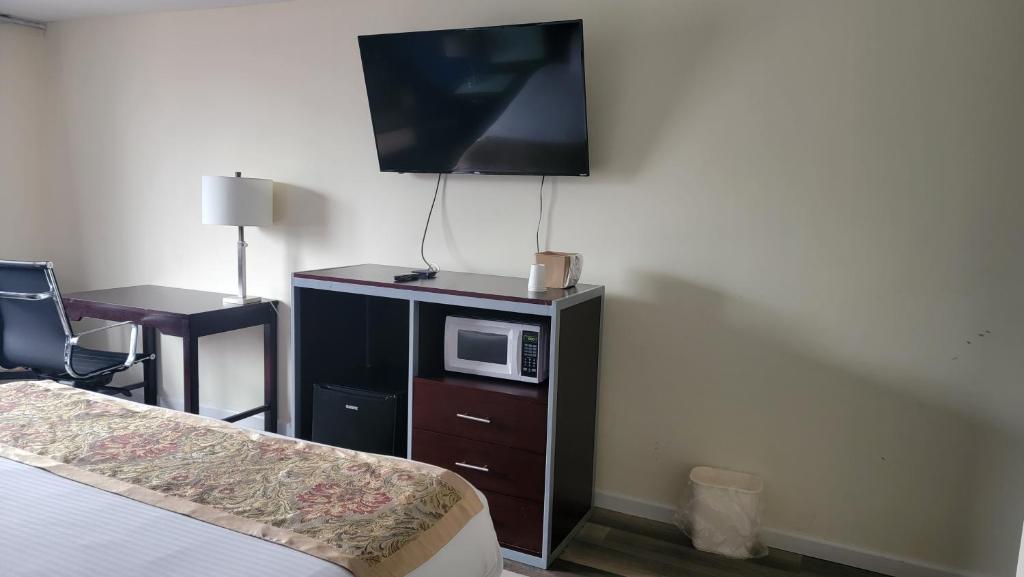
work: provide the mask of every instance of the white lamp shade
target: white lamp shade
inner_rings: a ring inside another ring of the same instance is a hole
[[[273,223],[273,181],[265,179],[240,177],[202,176],[202,223],[207,224],[238,226],[267,226]]]

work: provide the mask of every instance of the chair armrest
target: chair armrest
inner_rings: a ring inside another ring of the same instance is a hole
[[[135,363],[137,355],[137,349],[140,325],[132,324],[130,336],[129,349],[128,356],[124,364],[126,368],[132,367]]]
[[[74,379],[86,379],[110,372],[110,368],[86,374],[77,373],[72,366],[72,356],[74,348],[78,343],[79,337],[131,324],[129,348],[125,362],[117,366],[129,368],[140,362],[153,359],[156,355],[150,354],[139,358],[137,352],[139,335],[141,326],[130,321],[124,321],[89,330],[67,338],[65,345],[65,371]]]
[[[77,345],[80,337],[104,331],[114,328],[132,324],[132,321],[125,321],[104,326],[80,332],[72,338],[71,345]]]
[[[0,298],[17,300],[38,301],[45,300],[53,297],[53,293],[49,292],[30,293],[20,292],[0,291]]]

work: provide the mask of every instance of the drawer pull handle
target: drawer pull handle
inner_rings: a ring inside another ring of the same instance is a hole
[[[491,420],[487,418],[471,416],[466,414],[458,413],[455,415],[460,418],[472,421],[486,424],[490,424]]]
[[[461,467],[477,471],[484,472],[489,472],[489,468],[486,466],[479,466],[466,463],[462,462],[456,462],[455,465]]]

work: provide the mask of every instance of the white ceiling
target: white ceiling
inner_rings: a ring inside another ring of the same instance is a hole
[[[267,3],[281,0],[0,0],[0,13],[24,19],[45,22],[106,15],[211,8],[250,4]]]

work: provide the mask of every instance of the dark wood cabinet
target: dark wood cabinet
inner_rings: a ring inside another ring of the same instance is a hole
[[[421,429],[414,429],[412,459],[440,466],[456,472],[469,481],[478,489],[542,502],[544,495],[544,483],[545,463],[544,455],[464,438],[441,434]]]
[[[441,271],[435,279],[398,284],[392,278],[408,269],[375,265],[360,265],[293,274],[296,411],[296,436],[309,440],[312,428],[314,385],[325,382],[378,389],[407,386],[409,402],[406,426],[410,458],[451,469],[470,481],[485,497],[505,557],[539,567],[547,567],[589,515],[593,502],[595,428],[604,287],[591,285],[537,292],[527,292],[527,279]],[[444,324],[449,315],[479,317],[541,325],[550,336],[547,351],[548,378],[538,385],[444,371]]]
[[[502,386],[486,380],[460,377],[437,380],[416,377],[414,381],[414,394],[417,400],[413,405],[413,419],[417,428],[529,451],[543,455],[546,449],[547,425],[547,406],[546,387],[522,384]],[[516,389],[532,390],[544,395],[536,399],[511,394]]]
[[[542,526],[544,510],[543,503],[527,500],[487,491],[483,491],[488,503],[493,523],[503,546],[535,557],[542,548],[542,533],[538,528]]]

